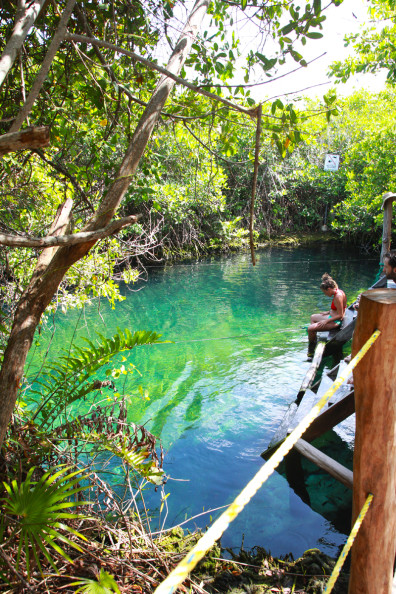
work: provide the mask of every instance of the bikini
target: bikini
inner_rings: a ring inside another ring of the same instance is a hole
[[[337,309],[337,308],[334,304],[334,300],[335,296],[339,291],[344,295],[345,295],[343,291],[339,289],[337,289],[335,294],[334,294],[332,302],[330,308],[331,310],[336,311]],[[340,326],[342,322],[342,320],[335,320],[334,323]],[[327,318],[332,319],[332,317],[330,314]],[[345,309],[347,308],[344,308],[344,312],[345,314]]]

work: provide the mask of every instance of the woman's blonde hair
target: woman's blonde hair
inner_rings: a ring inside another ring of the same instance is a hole
[[[323,290],[328,290],[326,289],[333,288],[338,289],[338,286],[335,280],[327,273],[326,273],[322,275],[322,281],[320,287]]]

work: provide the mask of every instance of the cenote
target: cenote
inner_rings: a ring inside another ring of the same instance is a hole
[[[309,248],[268,248],[257,252],[257,264],[254,268],[247,253],[186,264],[149,268],[147,281],[121,289],[126,298],[113,309],[104,301],[94,303],[82,312],[73,311],[55,316],[56,330],[50,348],[50,354],[85,336],[94,341],[96,331],[108,336],[121,329],[158,331],[168,343],[136,348],[124,357],[139,370],[117,388],[132,397],[127,417],[134,423],[142,424],[162,441],[165,453],[164,469],[169,478],[165,486],[167,515],[153,520],[152,529],[156,530],[165,518],[165,526],[170,527],[197,516],[182,526],[191,529],[208,526],[221,511],[208,511],[230,503],[263,464],[260,454],[269,443],[289,404],[294,399],[309,364],[306,360],[306,324],[311,312],[329,308],[329,301],[318,288],[322,274],[329,271],[350,298],[373,282],[378,268],[378,259],[330,244],[318,244]],[[296,557],[314,546],[333,556],[345,539],[341,522],[326,519],[294,493],[283,474],[275,472],[224,534],[221,545],[234,548],[260,546],[277,556],[292,552]],[[319,506],[337,508],[337,501],[332,501],[323,474],[314,471],[309,479],[317,488]],[[146,504],[154,512],[160,507],[161,490],[148,489],[145,498]],[[350,504],[351,496],[344,490],[335,495],[344,511]],[[346,465],[351,465],[352,450],[343,444]],[[339,447],[339,435],[326,436],[328,444]],[[50,328],[41,339],[40,352],[46,350]]]

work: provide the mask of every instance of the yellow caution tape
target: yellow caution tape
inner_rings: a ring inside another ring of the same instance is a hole
[[[380,335],[377,329],[347,366],[344,371],[306,416],[288,436],[271,457],[262,467],[236,498],[233,502],[213,524],[186,556],[157,588],[154,594],[172,594],[175,590],[184,580],[206,553],[221,536],[235,518],[243,509],[276,468],[302,435],[331,397],[349,376],[353,370]]]
[[[373,499],[373,495],[369,494],[364,504],[347,540],[337,562],[334,568],[329,580],[324,594],[330,594],[339,575],[347,555],[354,541],[359,529]]]

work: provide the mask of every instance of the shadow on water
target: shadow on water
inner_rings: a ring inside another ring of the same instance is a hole
[[[339,533],[349,534],[351,526],[352,498],[352,491],[334,478],[294,450],[292,450],[277,470],[286,477],[289,485],[297,496],[314,511],[330,522]],[[311,443],[321,451],[351,470],[353,466],[353,449],[332,430]]]
[[[348,296],[361,286],[370,286],[377,268],[377,260],[369,261],[350,249],[347,253],[329,244],[313,248],[269,249],[257,253],[257,266],[253,268],[248,254],[150,270],[147,283],[134,287],[121,287],[126,299],[113,310],[106,304],[87,306],[82,316],[75,312],[55,316],[56,331],[49,351],[57,354],[75,333],[79,340],[84,336],[94,340],[96,331],[110,337],[118,327],[161,332],[170,343],[141,347],[125,354],[124,366],[134,365],[139,371],[127,376],[116,386],[119,392],[129,396],[128,418],[131,422],[145,424],[146,428],[161,438],[166,452],[165,471],[169,477],[164,491],[169,494],[162,513],[152,526],[170,526],[199,514],[187,527],[205,527],[219,512],[208,511],[231,502],[262,465],[260,454],[271,440],[289,404],[294,400],[309,365],[306,361],[306,324],[312,312],[329,308],[329,301],[318,288],[322,273],[329,272]],[[326,492],[326,479],[315,471],[307,477],[310,506],[293,491],[282,474],[276,472],[224,534],[223,546],[239,548],[244,534],[244,547],[262,546],[278,556],[290,552],[297,555],[317,545],[326,553],[333,554],[344,540],[343,510],[349,506],[348,494],[341,492],[329,497],[311,494],[311,481],[319,486],[318,492]],[[154,511],[161,507],[161,492],[148,489],[145,502]],[[42,336],[34,367],[47,347],[46,338]],[[331,438],[329,448],[336,448],[337,438]],[[82,404],[87,409],[93,401]]]

